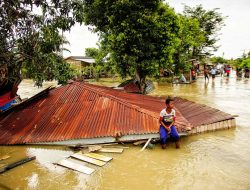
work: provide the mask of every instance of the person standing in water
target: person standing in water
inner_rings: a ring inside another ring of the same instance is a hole
[[[165,102],[166,106],[160,113],[159,124],[160,122],[160,130],[159,130],[162,149],[166,149],[166,146],[168,138],[171,137],[175,141],[176,147],[176,148],[180,148],[179,139],[179,135],[174,124],[175,122],[176,117],[176,113],[174,109],[173,110],[174,105],[174,101],[171,97],[167,98]]]
[[[206,82],[206,78],[207,79],[209,83],[209,72],[207,68],[204,69],[204,74],[205,80]]]
[[[214,79],[216,74],[216,69],[213,67],[211,70],[212,79]]]

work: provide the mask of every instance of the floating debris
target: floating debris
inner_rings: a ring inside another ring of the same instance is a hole
[[[102,148],[97,151],[99,152],[112,153],[122,153],[123,151],[123,149],[121,148]]]
[[[77,152],[77,153],[70,155],[70,158],[64,159],[56,163],[56,164],[70,169],[75,170],[79,172],[84,173],[89,175],[95,171],[96,170],[85,165],[87,164],[87,163],[99,166],[103,166],[107,164],[107,162],[111,161],[114,158],[94,153],[90,153],[82,154],[81,152]],[[120,148],[102,148],[97,151],[117,153],[122,153],[124,149]],[[77,164],[76,162],[77,160]]]
[[[85,155],[80,152],[77,153],[70,156],[77,159],[78,159],[82,161],[83,161],[99,166],[103,166],[107,163],[103,161],[102,161],[89,157]]]
[[[87,156],[91,158],[94,158],[99,160],[107,162],[113,159],[112,157],[109,157],[94,153],[88,153],[83,155]]]
[[[83,148],[82,151],[84,153],[94,152],[101,149],[103,147],[99,145],[94,145],[96,146],[90,146],[86,148]]]
[[[148,141],[146,140],[139,140],[141,141],[137,141],[132,144],[136,146],[143,144],[144,144]]]
[[[0,169],[0,174],[5,172],[11,169],[23,164],[33,160],[37,158],[34,156],[33,157],[29,157],[18,161],[10,164],[6,166],[5,167]]]
[[[65,160],[62,160],[57,163],[56,164],[70,169],[75,170],[82,173],[90,175],[91,174],[95,171],[95,169],[88,167],[82,164],[74,163],[74,162],[67,159],[63,159]]]

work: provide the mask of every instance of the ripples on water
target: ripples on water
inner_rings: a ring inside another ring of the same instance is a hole
[[[125,150],[123,154],[105,154],[114,158],[109,164],[101,168],[95,167],[97,170],[93,175],[89,176],[53,165],[53,163],[65,157],[69,156],[72,152],[64,147],[33,147],[27,146],[1,147],[0,152],[1,156],[7,154],[13,157],[5,161],[0,161],[0,165],[5,164],[19,158],[30,155],[38,156],[36,160],[23,166],[21,166],[0,176],[0,188],[21,189],[100,189],[105,190],[116,189],[145,189],[169,189],[174,190],[185,189],[210,190],[219,189],[250,189],[250,142],[250,127],[249,123],[250,115],[249,107],[250,103],[250,81],[246,79],[237,80],[234,75],[229,78],[223,77],[218,77],[213,81],[210,79],[209,83],[205,83],[203,78],[198,78],[197,82],[189,85],[156,84],[156,90],[149,95],[166,97],[168,95],[179,96],[196,102],[208,105],[234,115],[240,115],[237,119],[237,127],[233,129],[192,136],[181,139],[181,150],[176,150],[173,144],[169,144],[167,150],[162,150],[158,144],[153,150],[138,151],[140,148],[129,145],[131,148]],[[29,96],[31,83],[24,81],[18,93],[24,96]]]

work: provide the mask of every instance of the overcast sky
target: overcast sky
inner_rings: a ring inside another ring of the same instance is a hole
[[[202,4],[206,10],[210,10],[216,8],[220,8],[219,12],[224,16],[228,16],[225,21],[225,25],[220,32],[220,40],[217,44],[221,46],[217,52],[213,53],[218,56],[223,56],[223,53],[225,58],[236,58],[241,56],[245,50],[245,52],[250,51],[250,0],[186,0],[165,0],[178,12],[183,12],[184,3],[189,6],[193,7],[197,5]],[[64,57],[72,55],[84,55],[85,51],[85,48],[92,47],[97,47],[98,36],[95,34],[90,32],[87,26],[81,26],[77,25],[71,29],[71,33],[67,32],[65,35],[70,43],[70,45],[65,47],[72,52],[64,52]]]

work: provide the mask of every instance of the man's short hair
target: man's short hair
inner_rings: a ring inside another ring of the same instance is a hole
[[[172,101],[173,101],[175,100],[171,97],[168,97],[165,102],[167,104],[168,104]]]

